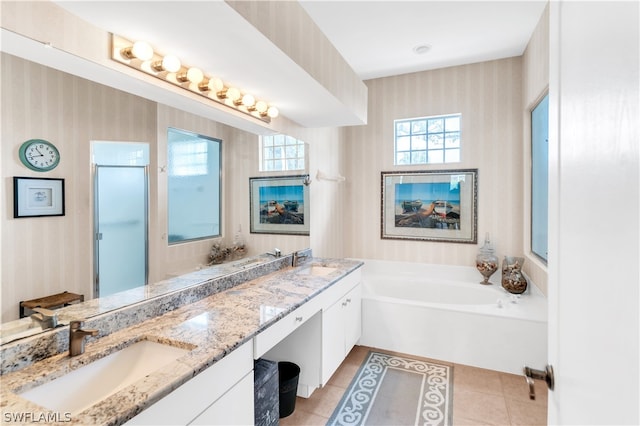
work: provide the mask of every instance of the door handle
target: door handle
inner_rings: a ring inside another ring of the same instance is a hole
[[[535,392],[535,384],[534,379],[544,380],[548,387],[548,389],[553,391],[555,383],[553,367],[551,365],[547,365],[544,370],[539,370],[533,369],[527,366],[524,367],[523,370],[524,375],[529,388],[529,397],[532,401],[536,399]]]

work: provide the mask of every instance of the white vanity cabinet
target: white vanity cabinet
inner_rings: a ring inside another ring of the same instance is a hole
[[[301,368],[297,394],[308,398],[316,388],[324,386],[361,336],[361,269],[356,269],[325,290],[259,333],[252,339],[130,420],[127,425],[183,425],[190,424],[213,425],[231,425],[254,424],[254,385],[253,360],[261,357],[274,361],[288,361],[296,363]]]
[[[341,290],[345,292],[337,301],[322,311],[322,386],[326,384],[361,336],[361,295],[362,291],[359,276],[359,269],[355,275],[346,277]]]
[[[242,425],[253,424],[254,420],[253,399],[253,345],[251,341],[246,343],[157,402],[126,423],[130,425],[180,425],[195,424],[218,425]]]
[[[307,399],[319,387],[324,386],[360,337],[361,329],[361,270],[356,269],[285,317],[268,329],[259,334],[255,340],[254,355],[275,361],[289,361],[298,365],[301,369],[298,386],[297,395]]]

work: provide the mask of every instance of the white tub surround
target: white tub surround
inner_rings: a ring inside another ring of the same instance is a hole
[[[202,421],[210,425],[210,416],[217,418],[219,409],[227,404],[226,397],[234,393],[241,393],[233,401],[244,401],[246,406],[253,399],[252,378],[252,360],[257,356],[255,338],[277,326],[282,321],[305,324],[311,323],[321,310],[339,296],[332,289],[341,287],[344,279],[360,273],[361,261],[311,258],[298,268],[288,267],[233,286],[162,314],[87,342],[85,354],[70,358],[67,353],[61,353],[3,375],[0,396],[2,403],[0,414],[3,419],[11,419],[24,413],[32,413],[31,423],[38,423],[38,415],[50,416],[56,412],[29,401],[18,394],[83,366],[140,340],[149,340],[189,349],[188,353],[92,406],[77,413],[70,413],[70,424],[122,424],[150,407],[158,407],[160,414],[164,406],[187,417],[175,421],[181,422]],[[174,391],[189,383],[197,387],[205,383],[206,392],[188,392],[187,405],[179,405],[184,410],[175,410],[176,404],[162,398],[174,396]],[[243,377],[229,377],[229,388],[215,389],[221,396],[215,402],[212,390],[227,370],[237,372]],[[330,265],[331,271],[322,270],[317,274],[311,273],[311,265]],[[205,372],[214,373],[215,379],[190,381]],[[168,416],[152,418],[150,425],[170,421]],[[316,312],[309,312],[297,322],[298,312],[309,310],[308,306],[315,306]],[[225,361],[242,368],[222,367]],[[320,343],[320,329],[313,339]],[[106,314],[117,320],[118,312]],[[184,289],[190,294],[195,288]],[[96,325],[99,317],[93,320]]]
[[[547,300],[531,281],[526,292],[518,296],[511,295],[501,287],[499,272],[491,278],[492,285],[480,285],[482,277],[474,267],[470,267],[370,260],[364,260],[363,275],[363,328],[360,343],[369,346],[451,362],[516,374],[522,374],[523,365],[547,365]]]

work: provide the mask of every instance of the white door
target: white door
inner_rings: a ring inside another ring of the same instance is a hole
[[[640,215],[639,132],[639,2],[552,2],[550,6],[550,101],[549,356],[556,378],[555,391],[549,393],[549,424],[640,424],[640,373],[639,260]]]

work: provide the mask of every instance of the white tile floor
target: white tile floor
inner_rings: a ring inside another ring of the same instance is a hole
[[[453,425],[546,425],[547,409],[547,391],[544,382],[536,382],[536,394],[538,398],[534,401],[529,400],[528,389],[523,376],[509,374],[457,364],[454,364],[453,409]],[[282,426],[303,425],[325,425],[364,359],[371,348],[356,345],[326,386],[315,391],[309,399],[297,398],[294,414],[279,420]],[[412,355],[406,355],[410,357],[419,358]]]

